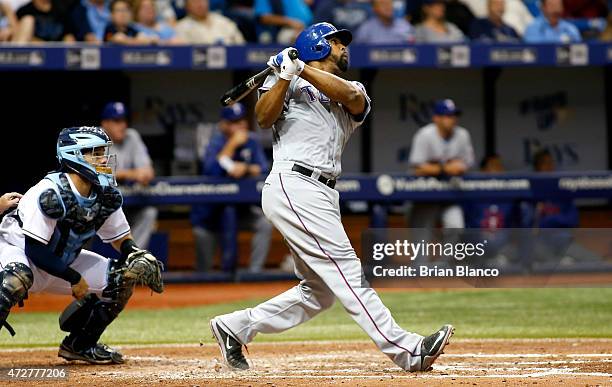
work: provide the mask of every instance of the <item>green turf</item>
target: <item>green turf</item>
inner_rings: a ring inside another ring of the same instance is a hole
[[[409,330],[427,335],[443,323],[450,322],[457,327],[456,338],[529,338],[598,337],[612,338],[612,288],[584,289],[534,289],[478,290],[474,291],[456,290],[428,292],[381,292],[381,296],[399,324]],[[255,305],[259,300],[210,306],[157,310],[126,310],[102,337],[108,343],[120,344],[135,343],[194,343],[211,341],[207,323],[212,316]],[[304,340],[343,340],[366,339],[367,337],[344,311],[340,304],[336,303],[334,307],[306,324],[281,334],[260,336],[257,341]],[[17,331],[17,337],[11,338],[5,330],[0,331],[0,347],[56,345],[63,336],[58,327],[58,313],[22,313],[10,315],[9,320]]]

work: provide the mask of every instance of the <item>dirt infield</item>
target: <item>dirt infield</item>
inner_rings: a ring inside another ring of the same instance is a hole
[[[189,386],[301,386],[312,384],[319,386],[470,386],[474,385],[517,386],[548,386],[552,385],[587,386],[612,386],[612,339],[549,339],[471,340],[452,340],[444,355],[436,363],[432,372],[408,374],[396,367],[369,342],[325,342],[255,343],[249,347],[252,370],[245,372],[231,372],[222,365],[216,344],[125,346],[121,349],[128,359],[127,364],[115,366],[93,366],[85,364],[68,363],[57,357],[57,348],[0,349],[0,363],[6,372],[6,367],[67,367],[70,377],[66,380],[53,380],[52,385],[74,385]],[[163,296],[151,295],[148,289],[138,288],[129,304],[129,309],[170,308],[230,302],[255,297],[271,297],[294,285],[295,281],[270,283],[235,284],[169,285]],[[71,301],[71,297],[32,294],[23,309],[14,309],[18,313],[33,311],[60,311]],[[49,385],[49,382],[27,380],[23,385]],[[0,385],[5,385],[6,381],[0,368]],[[412,291],[431,291],[436,289],[416,289]]]
[[[16,367],[68,366],[68,380],[53,384],[66,385],[122,385],[143,386],[158,385],[271,386],[302,386],[315,383],[319,386],[392,386],[399,385],[422,386],[466,386],[479,385],[518,386],[548,386],[552,385],[585,386],[612,386],[612,339],[582,340],[455,340],[435,365],[433,371],[421,373],[406,373],[396,367],[369,342],[301,342],[266,344],[254,344],[249,347],[252,370],[244,372],[230,372],[221,364],[218,349],[215,345],[124,347],[123,351],[129,359],[126,364],[115,366],[96,366],[68,363],[56,357],[56,349],[32,349],[0,350],[0,364]],[[42,383],[29,381],[29,385]]]

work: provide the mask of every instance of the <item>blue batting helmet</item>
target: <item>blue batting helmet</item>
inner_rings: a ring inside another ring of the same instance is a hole
[[[77,173],[90,182],[98,186],[114,185],[115,183],[113,170],[114,156],[109,154],[112,142],[104,130],[99,127],[88,127],[87,126],[66,128],[61,131],[58,138],[56,151],[61,170],[71,170]],[[104,154],[99,154],[90,156],[89,161],[85,159],[84,155],[99,148],[103,148]]]
[[[352,42],[352,35],[350,31],[345,29],[339,30],[330,23],[322,22],[310,26],[301,32],[297,38],[295,44],[300,59],[306,62],[325,59],[331,53],[331,46],[327,39],[334,37],[338,38],[346,47]]]

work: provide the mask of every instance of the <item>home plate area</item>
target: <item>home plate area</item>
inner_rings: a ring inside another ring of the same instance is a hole
[[[48,366],[69,366],[69,379],[58,384],[73,385],[178,385],[251,386],[302,386],[306,385],[383,386],[407,385],[414,386],[462,386],[479,385],[522,386],[529,385],[612,386],[612,339],[553,339],[463,340],[455,339],[434,365],[433,372],[407,373],[396,367],[369,342],[331,342],[327,341],[268,343],[255,343],[248,348],[252,370],[240,372],[229,371],[223,364],[216,344],[123,346],[122,350],[129,360],[125,365],[105,366],[94,366],[76,363],[67,363],[56,357],[56,350],[48,348],[18,349],[0,349],[1,367]]]

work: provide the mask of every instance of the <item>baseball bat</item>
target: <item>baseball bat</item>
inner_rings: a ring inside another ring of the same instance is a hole
[[[267,76],[271,74],[273,70],[271,67],[267,67],[266,69],[252,76],[225,92],[221,98],[221,105],[225,107],[241,100],[254,90],[262,85]],[[298,51],[294,49],[289,51],[288,56],[289,54],[290,59],[294,60],[298,58]]]

